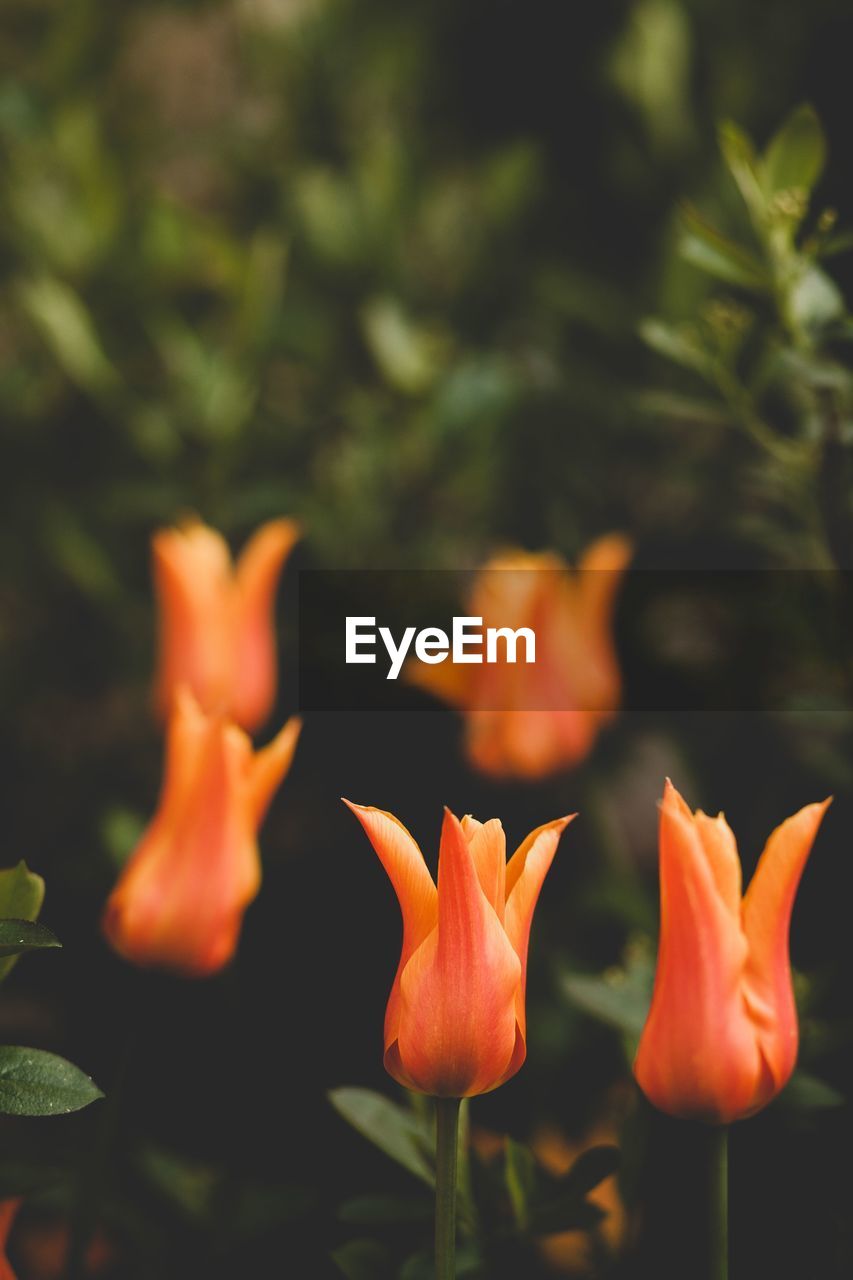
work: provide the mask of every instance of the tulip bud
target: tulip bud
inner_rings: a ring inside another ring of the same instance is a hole
[[[568,816],[532,831],[507,864],[505,835],[497,819],[483,824],[468,816],[460,821],[446,809],[441,835],[437,887],[412,836],[390,813],[346,802],[365,828],[397,894],[403,918],[402,952],[385,1017],[385,1067],[406,1088],[441,1097],[473,1096],[497,1088],[519,1070],[526,1055],[525,986],[529,935],[535,905]]]
[[[632,551],[628,540],[612,534],[590,545],[574,572],[558,554],[509,552],[496,556],[480,568],[465,613],[483,619],[484,628],[529,628],[536,636],[535,664],[501,661],[496,664],[442,665],[409,664],[406,673],[411,682],[456,706],[465,718],[467,755],[474,766],[489,775],[535,779],[576,765],[589,753],[602,727],[616,716],[621,696],[621,680],[612,638],[612,615],[615,594]]]
[[[781,1091],[793,1072],[798,1049],[798,1030],[788,951],[789,924],[797,886],[828,802],[808,805],[779,826],[770,836],[745,896],[741,898],[741,869],[734,835],[721,813],[716,819],[691,811],[668,780],[660,813],[660,875],[661,909],[660,942],[653,998],[634,1064],[634,1076],[651,1103],[669,1114],[725,1124],[750,1115],[764,1107]]]
[[[187,689],[179,690],[169,722],[164,782],[158,810],[120,877],[106,905],[102,926],[109,942],[119,954],[138,965],[162,967],[187,976],[206,976],[226,965],[236,949],[244,911],[259,889],[261,874],[256,833],[272,795],[289,769],[301,726],[293,717],[267,747],[254,754],[247,734],[220,715],[205,715]]]
[[[221,712],[249,731],[264,723],[272,708],[276,696],[277,668],[273,610],[276,585],[287,556],[300,533],[294,521],[282,519],[264,524],[249,541],[234,567],[226,543],[219,533],[194,519],[178,528],[161,530],[152,539],[154,581],[159,607],[159,653],[154,695],[159,715],[166,721],[179,686],[188,686],[204,712]]]

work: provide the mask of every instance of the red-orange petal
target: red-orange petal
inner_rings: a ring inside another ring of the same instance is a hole
[[[515,999],[522,967],[495,913],[483,893],[469,846],[459,821],[446,810],[439,858],[438,923],[402,971],[399,1033],[396,1047],[405,1073],[419,1090],[439,1096],[472,1096],[498,1086],[512,1057],[516,1041]]]
[[[14,1223],[15,1218],[23,1202],[21,1196],[0,1201],[0,1280],[16,1280],[16,1276],[6,1255],[6,1247],[9,1234]]]
[[[506,853],[506,839],[500,819],[491,819],[483,824],[468,814],[461,819],[461,826],[467,840],[483,892],[502,923],[505,909]]]
[[[300,526],[294,521],[283,518],[266,523],[258,529],[246,545],[238,560],[233,588],[234,626],[234,685],[232,697],[232,713],[236,721],[251,731],[267,720],[275,700],[277,684],[277,657],[273,610],[276,590],[285,560],[300,535]]]
[[[791,913],[799,882],[817,832],[830,801],[810,804],[776,828],[769,838],[743,901],[743,924],[749,948],[745,978],[746,997],[769,1076],[767,1101],[786,1084],[795,1066],[798,1044],[798,1027],[791,980],[788,940]]]
[[[743,997],[742,982],[748,948],[739,924],[721,895],[693,816],[671,784],[667,782],[660,818],[661,923],[659,953],[651,1008],[642,1034],[634,1066],[635,1077],[646,1095],[657,1107],[671,1114],[725,1123],[747,1113],[753,1106],[763,1069],[754,1031]]]
[[[412,955],[436,925],[438,914],[437,890],[417,843],[405,827],[391,814],[373,807],[361,806],[344,799],[345,803],[360,821],[390,880],[397,896],[403,920],[403,935],[400,959],[386,1010],[384,1039],[386,1052],[397,1039],[399,1027],[400,979],[403,969]]]
[[[159,716],[167,720],[178,686],[187,685],[205,711],[226,710],[233,667],[233,644],[232,565],[227,545],[219,533],[194,519],[179,527],[159,530],[152,538],[152,564],[155,593],[158,604],[158,661],[154,684],[155,700]]]
[[[577,815],[573,814],[540,826],[528,835],[513,855],[507,867],[506,886],[507,890],[505,926],[508,938],[521,963],[521,979],[516,999],[516,1016],[522,1040],[526,1042],[526,1022],[525,999],[528,949],[533,915],[544,880],[550,868],[563,831]]]

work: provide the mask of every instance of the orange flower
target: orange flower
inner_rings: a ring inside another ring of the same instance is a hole
[[[9,1234],[14,1223],[15,1218],[22,1204],[22,1198],[13,1198],[0,1201],[0,1280],[16,1280],[16,1276],[6,1255],[6,1246]]]
[[[483,618],[484,628],[531,628],[536,636],[536,662],[458,665],[447,661],[439,665],[409,664],[406,675],[414,683],[458,707],[466,719],[466,751],[473,765],[487,774],[535,779],[576,764],[588,754],[601,728],[616,716],[622,687],[612,639],[612,618],[615,594],[631,554],[630,542],[617,534],[594,541],[581,558],[576,574],[557,553],[507,552],[492,558],[478,573],[466,610],[469,615]]]
[[[346,802],[361,822],[397,893],[403,918],[402,953],[387,1008],[384,1034],[386,1070],[405,1087],[437,1096],[456,1097],[476,1095],[496,1088],[519,1070],[526,1055],[525,985],[529,934],[536,901],[568,816],[532,831],[507,864],[504,830],[496,818],[483,824],[466,815],[461,822],[446,809],[441,835],[437,889],[416,842],[399,821],[387,812]]]
[[[269,745],[254,755],[248,735],[220,715],[205,715],[186,688],[179,692],[169,721],[164,782],[157,813],[141,839],[106,905],[102,926],[108,940],[121,955],[139,965],[163,967],[190,976],[207,976],[230,961],[238,940],[243,913],[258,891],[261,875],[256,832],[274,792],[289,769],[301,726],[293,717]]]
[[[828,802],[806,806],[771,834],[745,896],[741,898],[741,871],[735,838],[721,813],[715,820],[698,811],[694,816],[670,782],[666,782],[660,821],[661,932],[653,999],[634,1065],[636,1080],[653,1105],[673,1115],[724,1124],[759,1111],[779,1093],[792,1074],[797,1054],[798,1030],[788,952],[789,921],[799,880]]]
[[[222,535],[194,519],[177,528],[160,530],[152,540],[154,583],[159,605],[159,657],[154,696],[160,717],[167,720],[178,688],[187,684],[205,712],[222,712],[248,730],[254,730],[268,717],[275,699],[277,682],[275,637],[272,614],[277,583],[286,558],[299,535],[297,523],[282,518],[263,525],[248,542],[235,567]]]

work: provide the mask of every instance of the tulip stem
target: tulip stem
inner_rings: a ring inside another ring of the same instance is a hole
[[[711,1233],[712,1265],[711,1274],[712,1280],[727,1280],[729,1267],[728,1228],[728,1127],[724,1125],[712,1131],[711,1178]]]
[[[456,1212],[457,1190],[457,1163],[460,1098],[435,1098],[436,1131],[436,1164],[435,1263],[435,1280],[455,1280],[456,1270]]]

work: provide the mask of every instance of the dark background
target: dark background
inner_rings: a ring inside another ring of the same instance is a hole
[[[851,10],[842,0],[767,4],[695,0],[612,3],[283,0],[174,4],[7,0],[0,25],[2,197],[0,293],[2,815],[6,864],[23,857],[48,880],[44,917],[66,949],[25,961],[2,991],[2,1038],[61,1051],[94,1075],[111,1099],[67,1120],[3,1123],[5,1150],[56,1172],[25,1210],[20,1229],[85,1203],[113,1240],[117,1276],[334,1275],[328,1252],[353,1234],[336,1210],[351,1193],[398,1188],[404,1176],[344,1124],[324,1099],[328,1087],[356,1083],[395,1092],[381,1065],[381,1022],[400,943],[397,904],[375,856],[338,796],[393,810],[435,858],[442,806],[503,820],[511,849],[537,824],[578,808],[544,891],[532,939],[529,1061],[515,1081],[471,1107],[476,1125],[527,1140],[545,1123],[576,1141],[614,1100],[638,1123],[621,1040],[570,1006],[559,990],[563,968],[592,974],[619,963],[630,938],[656,936],[655,805],[668,772],[693,806],[726,811],[749,874],[771,828],[803,804],[836,793],[795,907],[792,950],[800,981],[804,1067],[845,1093],[853,1064],[849,900],[844,890],[853,808],[849,658],[837,648],[850,607],[844,583],[830,588],[832,627],[793,604],[779,619],[781,664],[758,668],[745,706],[731,692],[743,672],[739,634],[717,616],[660,607],[660,568],[757,568],[755,597],[777,600],[773,570],[829,571],[802,535],[805,510],[780,499],[753,445],[724,418],[647,412],[641,391],[694,392],[636,337],[643,316],[692,317],[714,286],[676,255],[676,204],[685,195],[735,236],[750,233],[714,141],[716,122],[731,116],[763,143],[796,104],[811,100],[825,126],[831,157],[814,203],[853,218],[853,174],[849,160]],[[623,594],[616,630],[629,707],[576,772],[534,785],[484,780],[465,766],[457,718],[414,692],[405,711],[314,711],[262,834],[266,878],[231,969],[199,984],[132,972],[99,940],[98,917],[117,871],[157,799],[161,742],[148,705],[154,629],[148,562],[150,532],[190,509],[223,530],[237,548],[261,519],[293,514],[306,529],[280,590],[282,694],[269,730],[297,705],[295,583],[299,569],[463,569],[508,543],[576,556],[596,535],[618,528],[636,541],[636,570]],[[805,1111],[780,1104],[734,1131],[732,1149],[733,1276],[850,1274],[849,1107]],[[650,1117],[649,1171],[638,1190],[647,1228],[607,1275],[695,1274],[697,1146],[683,1127]],[[680,687],[702,689],[701,709],[672,710]],[[850,257],[831,260],[834,279],[851,297]],[[777,405],[780,431],[790,430],[791,406]]]

